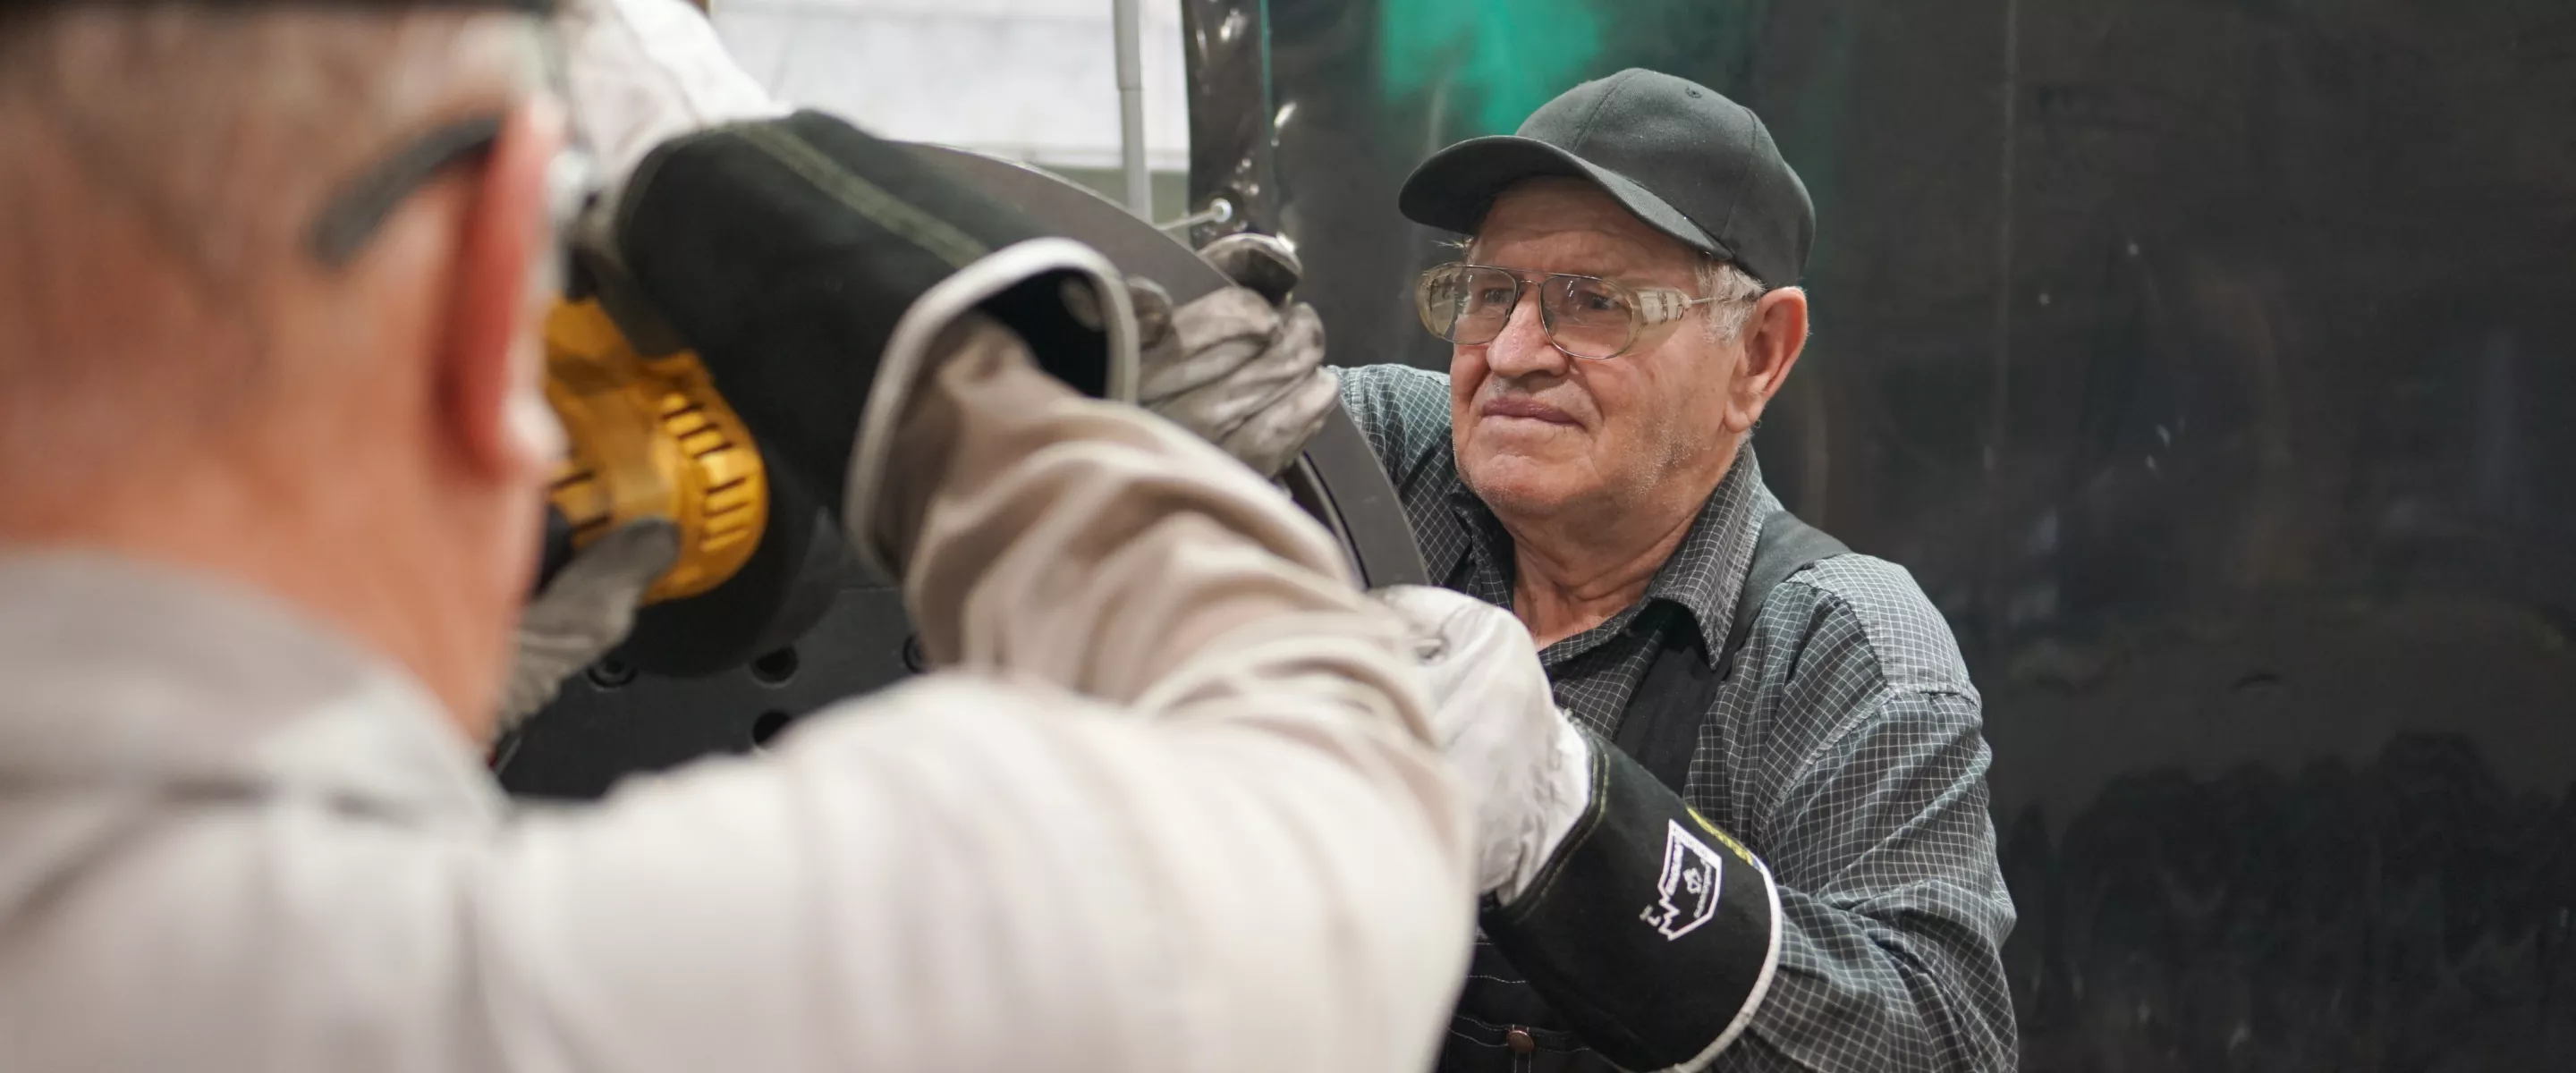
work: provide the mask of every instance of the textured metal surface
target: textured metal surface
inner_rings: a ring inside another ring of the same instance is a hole
[[[2576,1068],[2576,459],[2576,7],[2513,2],[2025,0],[1496,0],[1271,0],[1279,220],[1298,245],[1339,361],[1445,362],[1403,302],[1410,273],[1447,255],[1393,210],[1396,186],[1420,157],[1457,138],[1500,131],[1573,82],[1640,64],[1713,85],[1760,111],[1818,202],[1814,344],[1757,438],[1773,487],[1803,518],[1914,571],[1952,621],[1986,698],[1997,822],[2022,921],[2007,949],[2029,1070],[2508,1070]]]
[[[497,748],[494,766],[505,787],[524,796],[595,798],[626,774],[663,769],[707,753],[748,751],[815,708],[895,683],[921,668],[898,590],[868,585],[827,527],[815,537],[800,574],[777,579],[795,594],[788,606],[804,606],[792,632],[756,658],[733,656],[693,677],[637,673],[637,654],[619,653],[566,684],[560,698]],[[1129,274],[1154,279],[1181,302],[1212,292],[1228,281],[1208,263],[1104,198],[1041,171],[970,152],[922,147],[970,182],[1063,233],[1100,249]],[[1425,575],[1394,491],[1356,427],[1338,409],[1282,482],[1295,500],[1334,531],[1366,584],[1422,583]],[[657,665],[687,662],[657,650]],[[815,621],[811,604],[829,600]]]

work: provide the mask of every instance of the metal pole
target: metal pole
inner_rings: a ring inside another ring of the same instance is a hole
[[[1116,78],[1120,103],[1121,143],[1126,199],[1129,209],[1140,218],[1152,220],[1153,214],[1150,179],[1147,169],[1141,75],[1141,54],[1140,0],[1113,0]]]

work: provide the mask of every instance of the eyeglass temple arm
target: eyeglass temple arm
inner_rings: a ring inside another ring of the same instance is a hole
[[[505,120],[501,113],[477,114],[442,125],[371,167],[335,194],[317,216],[307,236],[311,251],[324,265],[337,269],[351,262],[400,204],[449,166],[486,156],[497,142]]]

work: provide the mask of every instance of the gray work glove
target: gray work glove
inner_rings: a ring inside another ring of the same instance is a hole
[[[677,528],[666,519],[651,518],[632,521],[608,532],[576,554],[523,611],[516,633],[514,655],[503,690],[494,736],[507,733],[554,698],[562,682],[608,652],[628,635],[643,593],[674,563],[678,548]]]
[[[1142,347],[1138,403],[1199,435],[1265,476],[1276,476],[1297,456],[1339,401],[1338,379],[1324,365],[1323,327],[1311,305],[1286,302],[1302,271],[1293,251],[1275,237],[1245,233],[1219,239],[1200,254],[1239,284],[1174,308],[1168,295],[1150,282],[1131,280]]]
[[[1407,585],[1373,589],[1369,595],[1403,621],[1434,706],[1434,729],[1442,755],[1468,792],[1477,827],[1477,884],[1506,904],[1517,900],[1559,848],[1589,804],[1591,745],[1557,706],[1530,634],[1512,612],[1447,589]]]

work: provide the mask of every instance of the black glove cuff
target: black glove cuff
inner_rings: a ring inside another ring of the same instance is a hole
[[[625,280],[603,286],[603,298],[626,324],[630,312],[612,291],[624,286],[701,358],[719,388],[762,444],[806,487],[834,503],[847,486],[853,448],[887,348],[906,312],[951,279],[973,274],[969,307],[998,319],[1028,343],[1040,366],[1086,394],[1108,398],[1122,390],[1113,355],[1127,328],[1108,311],[1125,309],[1124,289],[1103,295],[1100,275],[1059,256],[993,258],[1047,235],[1011,207],[983,196],[903,145],[884,142],[820,112],[712,128],[666,142],[645,158],[618,197],[612,237]]]
[[[1697,1069],[1741,1035],[1770,984],[1779,949],[1778,894],[1766,867],[1746,849],[1700,817],[1631,757],[1594,737],[1591,804],[1528,890],[1508,906],[1489,903],[1482,915],[1483,931],[1587,1045],[1627,1070]]]

